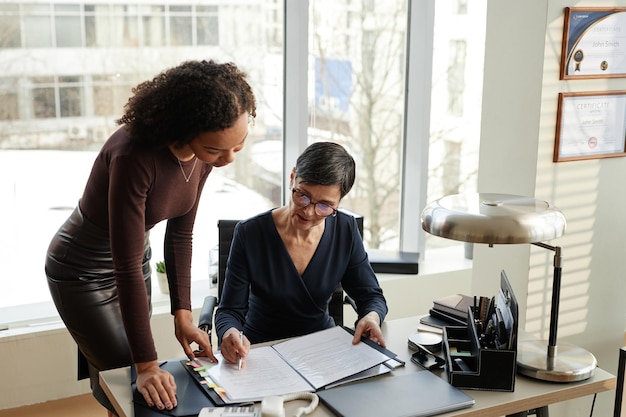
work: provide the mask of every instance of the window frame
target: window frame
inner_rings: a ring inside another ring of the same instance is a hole
[[[422,0],[417,8],[414,1],[408,0],[407,21],[407,33],[406,92],[405,101],[401,190],[400,229],[399,251],[425,253],[424,233],[419,219],[422,207],[426,206],[428,171],[428,162],[430,131],[430,112],[432,71],[421,71],[425,68],[432,68],[435,10],[435,0]],[[308,2],[284,1],[284,57],[285,61],[284,89],[283,184],[287,184],[290,171],[297,157],[307,146],[308,107],[307,86],[308,56],[308,35],[309,7]],[[283,186],[283,202],[287,201],[289,191]]]

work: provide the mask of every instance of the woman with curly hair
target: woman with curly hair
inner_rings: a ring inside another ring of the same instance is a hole
[[[176,388],[173,376],[160,368],[150,325],[151,304],[150,229],[163,220],[167,221],[164,243],[165,258],[176,337],[190,360],[195,356],[190,344],[195,343],[214,361],[209,336],[194,326],[190,301],[192,242],[193,227],[202,190],[212,168],[230,164],[244,145],[250,120],[256,116],[255,98],[244,73],[231,63],[220,64],[213,61],[189,61],[167,70],[135,87],[118,124],[122,125],[104,144],[95,161],[82,196],[73,212],[52,239],[47,254],[45,268],[49,287],[58,312],[86,360],[94,396],[112,415],[116,412],[99,385],[98,371],[134,364],[137,372],[137,388],[148,404],[162,410],[176,407]]]

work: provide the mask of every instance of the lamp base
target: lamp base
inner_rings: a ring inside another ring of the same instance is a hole
[[[557,344],[553,358],[548,356],[548,342],[544,340],[537,341],[520,341],[518,344],[517,361],[518,373],[537,379],[555,382],[568,382],[581,381],[590,378],[593,374],[597,364],[596,358],[589,352],[579,347],[568,344]]]

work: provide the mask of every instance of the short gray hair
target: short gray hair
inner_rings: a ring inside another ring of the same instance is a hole
[[[342,199],[351,189],[355,180],[355,162],[352,156],[339,144],[332,142],[315,142],[307,147],[297,159],[295,170],[295,177],[300,179],[302,183],[318,185],[339,185]]]

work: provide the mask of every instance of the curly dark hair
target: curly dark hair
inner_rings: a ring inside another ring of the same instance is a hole
[[[242,114],[246,113],[252,117],[256,117],[256,100],[253,92],[246,80],[247,74],[237,68],[236,64],[202,60],[203,61],[187,61],[175,67],[165,70],[152,79],[141,83],[132,90],[133,94],[126,103],[124,115],[116,121],[120,125],[125,124],[135,144],[145,148],[161,148],[171,145],[182,148],[198,135],[202,133],[222,130],[231,127]]]

